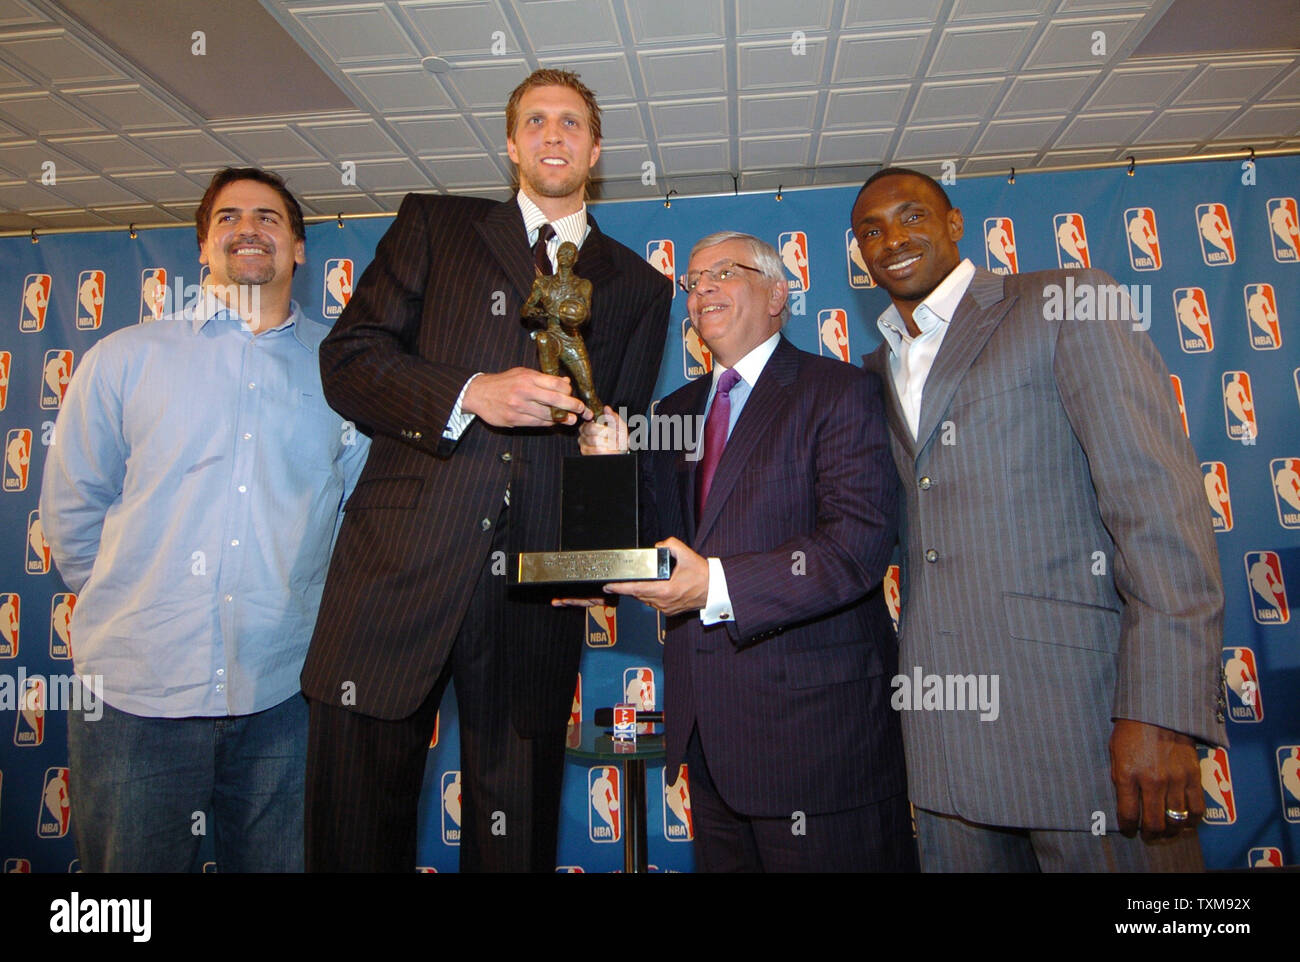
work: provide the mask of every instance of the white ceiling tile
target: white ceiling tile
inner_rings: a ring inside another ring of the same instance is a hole
[[[1064,117],[1042,118],[989,123],[977,142],[975,152],[981,154],[998,154],[1029,150],[1037,151],[1050,146],[1052,134],[1059,128]]]
[[[103,115],[120,129],[131,130],[170,126],[190,126],[190,121],[172,109],[147,90],[137,85],[110,90],[80,91],[75,92],[75,99]]]
[[[1071,14],[1083,12],[1115,12],[1127,10],[1145,12],[1160,5],[1163,0],[1063,0],[1059,10],[1060,14]]]
[[[1054,0],[956,0],[949,18],[950,22],[960,22],[973,20],[1000,19],[1041,15],[1053,5]]]
[[[634,141],[641,143],[646,140],[645,129],[642,119],[640,106],[633,104],[602,108],[602,144],[607,149],[611,146]]]
[[[1133,113],[1121,113],[1081,116],[1073,119],[1054,146],[1065,147],[1093,145],[1122,146],[1132,141],[1136,134],[1145,124],[1149,115],[1146,110]]]
[[[663,145],[660,150],[663,163],[662,176],[667,177],[686,174],[701,173],[710,173],[730,170],[732,165],[729,144],[724,141]]]
[[[154,153],[162,156],[178,168],[185,168],[209,166],[240,165],[251,161],[200,131],[181,132],[138,133],[131,136],[132,141],[143,145]]]
[[[821,80],[828,41],[823,37],[809,37],[800,41],[796,49],[783,40],[739,44],[738,67],[740,90],[772,89],[817,84]]]
[[[1271,59],[1260,63],[1244,64],[1211,64],[1175,99],[1178,106],[1215,103],[1241,104],[1257,97],[1269,86],[1294,59]]]
[[[174,204],[192,204],[196,206],[202,195],[210,178],[206,177],[199,177],[193,180],[175,172],[164,171],[160,172],[117,174],[112,179],[116,182],[123,184],[135,194],[146,198],[157,203]]]
[[[904,131],[893,157],[902,163],[925,158],[936,158],[955,159],[965,154],[966,148],[980,125],[973,124],[955,124],[932,128],[909,127]]]
[[[321,155],[293,129],[282,125],[272,127],[233,129],[220,129],[219,133],[226,139],[233,142],[245,156],[256,158],[259,165],[269,166],[286,163],[305,163],[322,160]]]
[[[1300,100],[1300,67],[1294,70],[1280,83],[1270,91],[1265,99],[1270,100]]]
[[[728,133],[730,129],[727,101],[720,99],[655,104],[651,106],[651,118],[656,137],[661,141],[698,140]]]
[[[632,79],[627,58],[620,54],[595,57],[560,57],[544,58],[540,60],[541,66],[566,69],[579,74],[583,83],[595,93],[602,108],[611,101],[636,99],[636,92]],[[517,79],[522,80],[528,71],[523,71]],[[505,97],[501,102],[504,110]]]
[[[958,170],[961,175],[995,174],[1009,176],[1012,167],[1024,167],[1032,163],[1037,155],[1036,153],[1013,154],[982,156],[969,158],[960,164]],[[1026,186],[1032,185],[1032,180],[1026,180]]]
[[[470,185],[502,183],[502,172],[490,155],[484,153],[462,156],[421,157],[421,163],[436,181],[445,188]]]
[[[604,45],[621,45],[622,41],[610,3],[606,0],[517,0],[515,8],[532,48],[539,53],[561,50],[587,49]]]
[[[365,98],[382,114],[394,111],[428,111],[454,108],[454,104],[437,77],[420,66],[387,70],[354,70],[348,72],[348,77],[357,87]]]
[[[737,5],[738,36],[745,37],[761,34],[788,33],[798,30],[806,33],[829,29],[832,9],[831,0],[802,0],[798,3],[792,3],[787,0],[747,0]]]
[[[1010,65],[1019,63],[1025,47],[1031,39],[1036,22],[1021,22],[994,26],[952,28],[944,30],[930,63],[926,76],[945,76],[992,72],[1001,73]]]
[[[1038,115],[1069,110],[1074,107],[1101,71],[1094,71],[1032,76],[1020,76],[1015,79],[1009,92],[997,110],[996,117],[1006,117],[1025,115]]]
[[[408,192],[396,191],[398,192],[376,192],[372,194],[373,198],[382,206],[386,212],[396,213]]]
[[[1244,115],[1224,130],[1224,135],[1230,137],[1261,137],[1268,140],[1292,137],[1300,132],[1300,102],[1288,104],[1277,104],[1259,105],[1249,108]]]
[[[646,145],[610,147],[603,149],[592,175],[598,179],[610,178],[617,179],[628,177],[640,178],[646,168],[642,166],[652,160]]]
[[[343,185],[341,168],[326,163],[309,165],[282,165],[276,170],[285,180],[290,189],[297,195],[341,194],[347,192],[356,192],[357,188],[352,185]]]
[[[518,55],[521,51],[520,43],[495,2],[407,2],[403,0],[400,6],[412,23],[429,52],[444,57],[463,55],[477,57],[496,55],[503,49],[506,55]]]
[[[796,167],[802,167],[806,163],[811,143],[811,134],[804,134],[799,136],[769,137],[742,137],[740,144],[740,169]]]
[[[104,173],[115,173],[131,170],[145,170],[157,167],[157,160],[120,136],[108,135],[86,138],[52,140],[60,149],[89,167]]]
[[[819,94],[813,91],[787,94],[742,96],[739,100],[739,129],[747,135],[767,132],[786,131],[800,132],[806,130],[815,116]]]
[[[928,123],[944,120],[967,120],[980,119],[987,115],[993,103],[994,98],[1005,84],[1001,78],[981,81],[936,82],[922,84],[910,116],[911,122]]]
[[[1141,18],[1135,17],[1095,17],[1079,20],[1053,22],[1043,34],[1025,61],[1025,69],[1097,66],[1107,64],[1120,48]],[[1094,35],[1098,33],[1102,34],[1105,44],[1106,56],[1092,54],[1096,42]]]
[[[451,153],[463,153],[481,149],[483,144],[460,114],[440,117],[396,119],[389,122],[402,141],[417,153],[440,151]]]
[[[78,227],[85,227],[102,226],[110,222],[92,212],[84,212],[74,208],[69,210],[38,211],[33,214],[43,225],[49,228]]]
[[[850,89],[839,88],[831,90],[827,104],[824,128],[829,129],[848,126],[856,128],[895,123],[899,120],[910,86],[905,86]]]
[[[38,87],[34,82],[0,62],[0,92],[14,92],[22,90],[33,90]],[[0,55],[2,55],[2,48],[0,48]]]
[[[418,59],[422,54],[383,4],[355,4],[345,7],[314,8],[305,6],[291,7],[290,12],[300,25],[321,47],[330,59],[343,66],[365,62]]]
[[[106,221],[123,226],[146,223],[183,223],[179,217],[154,205],[117,205],[117,206],[94,207],[95,213]]]
[[[54,161],[57,174],[85,174],[93,172],[72,159],[48,146],[31,141],[0,143],[0,167],[9,171],[18,178],[24,179],[28,178],[39,179],[45,161]]]
[[[717,94],[726,90],[725,69],[726,57],[718,47],[707,47],[660,51],[641,51],[637,54],[648,95],[653,98],[671,95],[696,94]]]
[[[44,24],[52,23],[48,17],[29,4],[18,0],[0,0],[0,27],[5,27]]]
[[[1178,65],[1169,67],[1155,67],[1114,70],[1110,73],[1087,103],[1086,109],[1091,110],[1128,108],[1163,103],[1194,73],[1195,68],[1189,65]]]
[[[8,231],[15,230],[25,231],[43,226],[41,221],[25,213],[6,213],[0,210],[0,230]],[[4,185],[0,185],[1,191]]]
[[[348,214],[375,213],[383,212],[384,208],[365,194],[336,194],[334,195],[307,195],[307,199],[313,208],[330,215],[339,213]]]
[[[0,209],[38,211],[57,209],[69,206],[69,201],[56,192],[57,186],[53,189],[38,183],[24,182],[12,182],[0,185]]]
[[[627,13],[633,41],[635,45],[668,41],[678,44],[724,39],[725,20],[724,11],[724,0],[627,0]]]
[[[30,96],[0,100],[0,118],[31,134],[38,132],[42,135],[53,135],[98,132],[104,130],[100,125],[84,115],[47,96]]]
[[[138,203],[140,198],[119,184],[102,177],[71,178],[60,177],[56,186],[61,195],[70,199],[76,204],[87,207],[101,204]]]
[[[1044,166],[1063,166],[1093,164],[1098,164],[1116,160],[1117,152],[1113,149],[1090,149],[1088,150],[1060,150],[1049,152],[1042,162]]]
[[[441,78],[443,82],[459,93],[465,104],[472,108],[495,108],[504,118],[504,108],[511,92],[530,72],[528,65],[521,60],[506,60],[459,65]]]
[[[859,83],[906,79],[911,79],[918,68],[929,33],[908,32],[899,34],[868,36],[840,36],[835,53],[832,80],[833,84]]]
[[[359,163],[357,167],[357,185],[359,189],[369,192],[380,190],[427,190],[432,186],[428,176],[408,159],[402,158],[397,160],[383,161],[367,161]]]
[[[842,23],[844,29],[868,28],[874,30],[885,26],[922,23],[931,24],[936,23],[943,0],[916,0],[902,4],[897,0],[847,0]]]
[[[1201,142],[1213,136],[1239,108],[1235,106],[1224,106],[1215,108],[1169,109],[1158,115],[1150,125],[1134,139],[1134,143],[1165,143],[1177,141]]]
[[[305,136],[318,144],[327,159],[333,162],[348,160],[358,161],[365,158],[391,157],[401,151],[373,119],[367,119],[337,123],[317,123],[300,125]]]
[[[3,39],[3,55],[25,70],[57,86],[128,79],[104,59],[78,40],[62,32],[58,34],[25,38],[11,37]]]
[[[890,130],[858,133],[845,132],[822,134],[819,139],[816,160],[817,165],[832,165],[858,163],[873,163],[883,161],[885,154],[894,132]]]

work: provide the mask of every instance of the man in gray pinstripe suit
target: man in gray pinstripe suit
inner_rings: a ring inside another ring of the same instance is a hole
[[[937,182],[910,170],[885,169],[866,182],[853,207],[851,224],[870,272],[894,303],[878,320],[885,342],[865,361],[885,381],[892,450],[905,490],[900,671],[952,693],[981,680],[998,680],[999,711],[962,710],[961,701],[901,699],[910,796],[915,808],[924,871],[1198,870],[1202,859],[1193,827],[1204,809],[1195,743],[1225,744],[1219,667],[1223,588],[1196,459],[1171,404],[1167,371],[1149,338],[1125,320],[1051,320],[1045,301],[1066,279],[1101,294],[1113,281],[1100,271],[1054,271],[1002,277],[977,269],[957,253],[964,222]]]

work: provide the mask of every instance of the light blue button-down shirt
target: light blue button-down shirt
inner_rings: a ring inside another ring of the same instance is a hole
[[[271,708],[294,694],[316,617],[341,509],[363,466],[370,442],[324,402],[317,349],[329,328],[304,317],[295,303],[286,323],[259,336],[210,297],[182,314],[113,333],[87,351],[69,386],[46,465],[39,509],[52,555],[66,584],[79,595],[70,627],[77,674],[103,677],[103,698],[116,709],[151,717],[240,715]]]

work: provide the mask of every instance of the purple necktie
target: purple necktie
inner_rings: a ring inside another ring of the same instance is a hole
[[[548,242],[556,233],[554,229],[550,223],[544,223],[539,230],[538,237],[533,248],[534,260],[538,273],[550,276],[553,272],[553,268],[548,252]]]
[[[730,392],[740,380],[739,374],[733,369],[727,369],[720,377],[716,393],[705,426],[703,455],[697,474],[696,520],[702,516],[712,482],[726,444],[731,411]]]

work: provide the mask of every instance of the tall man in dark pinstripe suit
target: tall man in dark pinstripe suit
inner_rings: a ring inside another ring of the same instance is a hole
[[[678,563],[670,581],[611,585],[609,590],[634,596],[670,616],[665,647],[665,713],[670,771],[684,760],[688,770],[698,868],[704,871],[914,871],[898,718],[888,705],[898,648],[880,587],[896,535],[897,483],[889,459],[879,379],[849,365],[796,349],[779,334],[786,315],[786,277],[775,249],[751,235],[722,232],[697,242],[682,282],[692,322],[714,356],[713,376],[688,384],[658,404],[659,417],[707,417],[702,451],[644,452],[647,533],[671,549]],[[583,437],[597,445],[605,425],[583,426]]]
[[[570,240],[581,249],[575,271],[594,285],[587,342],[599,396],[637,412],[647,406],[665,341],[671,286],[636,254],[602,234],[583,204],[588,172],[600,154],[600,114],[594,96],[573,73],[541,69],[516,88],[507,107],[507,147],[518,169],[520,191],[506,204],[475,198],[409,195],[321,352],[323,385],[330,404],[373,434],[371,456],[346,512],[302,682],[311,704],[307,802],[307,869],[412,871],[416,856],[417,808],[428,745],[442,693],[454,678],[461,736],[462,789],[460,862],[462,870],[554,870],[565,730],[582,642],[577,615],[506,592],[505,556],[513,551],[551,549],[558,541],[560,458],[578,451],[573,423],[592,416],[572,394],[568,379],[542,374],[519,312],[540,267],[553,265],[559,243]],[[568,428],[552,425],[550,408],[566,409]]]
[[[1069,279],[1075,291],[1106,297],[1115,282],[1101,271],[1055,271],[999,276],[977,269],[957,253],[964,222],[937,182],[910,170],[885,169],[868,180],[853,206],[851,224],[869,271],[894,302],[878,321],[885,342],[866,362],[885,382],[893,452],[904,486],[901,658],[903,673],[948,680],[997,678],[1000,705],[991,713],[907,700],[903,723],[910,796],[914,804],[924,871],[1037,870],[1196,870],[1202,865],[1193,826],[1204,809],[1195,742],[1225,744],[1219,663],[1224,596],[1198,463],[1172,404],[1167,369],[1134,317],[1062,320],[1047,305]]]

